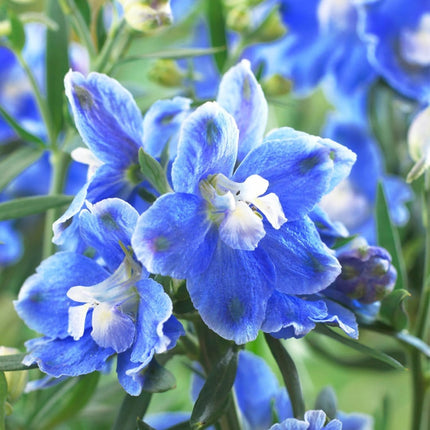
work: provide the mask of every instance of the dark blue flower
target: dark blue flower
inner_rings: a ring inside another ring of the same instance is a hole
[[[361,31],[362,36],[368,47],[369,59],[374,67],[389,83],[394,89],[407,96],[422,101],[428,101],[430,89],[430,4],[425,0],[418,0],[411,2],[404,0],[359,0],[360,8]]]
[[[130,205],[118,199],[108,199],[94,205],[90,205],[90,209],[82,211],[79,217],[81,233],[87,245],[95,249],[101,259],[96,261],[83,255],[71,252],[60,252],[43,261],[35,274],[26,280],[14,305],[18,313],[28,326],[45,336],[27,342],[28,354],[24,360],[26,364],[37,363],[41,370],[54,377],[80,375],[104,368],[107,360],[114,355],[118,355],[117,368],[119,381],[128,393],[136,396],[141,391],[144,377],[142,371],[150,361],[155,353],[161,353],[175,345],[177,339],[182,333],[182,326],[171,316],[172,307],[171,301],[160,285],[148,277],[148,273],[135,261],[129,248],[131,236],[138,214]]]
[[[276,291],[293,296],[316,293],[327,287],[339,273],[339,264],[320,239],[314,225],[307,216],[317,202],[348,173],[354,160],[354,154],[330,140],[311,136],[286,128],[272,132],[261,143],[260,139],[266,123],[249,126],[249,118],[258,121],[256,113],[260,112],[259,97],[254,97],[254,78],[242,73],[243,65],[230,70],[232,78],[225,86],[234,97],[224,105],[238,120],[216,103],[207,103],[197,109],[185,120],[181,131],[177,157],[172,166],[172,181],[174,192],[162,196],[140,217],[132,241],[137,257],[149,271],[187,280],[187,286],[194,305],[210,328],[222,336],[242,344],[255,338],[265,319],[269,299]]]

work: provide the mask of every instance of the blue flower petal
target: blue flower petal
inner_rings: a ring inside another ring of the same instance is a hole
[[[293,336],[299,338],[305,335],[315,327],[315,322],[322,319],[327,316],[327,307],[323,300],[315,301],[309,301],[289,295],[280,293],[276,291],[269,300],[267,305],[266,318],[262,326],[262,330],[269,333],[273,333],[275,337],[289,337]],[[287,332],[291,336],[284,336]]]
[[[356,160],[356,154],[345,146],[338,143],[328,138],[323,138],[316,136],[309,135],[303,132],[293,130],[293,129],[284,127],[273,131],[266,137],[265,141],[292,139],[304,141],[306,140],[310,143],[316,146],[320,146],[328,150],[330,158],[333,162],[333,169],[331,176],[330,184],[326,192],[328,192],[336,186],[340,181],[348,176]]]
[[[162,195],[149,209],[140,216],[132,240],[132,246],[137,257],[150,272],[170,276],[181,279],[186,278],[191,275],[205,270],[212,256],[215,244],[215,240],[210,230],[212,225],[205,215],[205,202],[197,196],[179,193]]]
[[[17,261],[21,256],[23,251],[23,247],[21,235],[18,231],[14,229],[12,222],[8,221],[2,221],[0,224],[0,268],[13,263]]]
[[[204,322],[214,331],[224,338],[234,340],[239,345],[255,339],[265,317],[267,302],[273,291],[275,281],[274,268],[264,251],[257,249],[252,252],[232,249],[219,240],[211,262],[207,269],[202,273],[187,280],[187,285],[193,304],[199,312]]]
[[[301,220],[293,222],[286,222],[279,230],[275,230],[266,223],[266,235],[261,241],[259,246],[264,249],[271,259],[276,269],[277,279],[276,289],[286,294],[303,295],[318,292],[331,284],[341,271],[340,265],[329,249],[321,240],[315,226],[307,216]]]
[[[168,430],[170,427],[188,420],[191,414],[188,412],[181,412],[173,412],[159,413],[151,415],[144,418],[145,422],[156,430]]]
[[[37,269],[35,274],[29,277],[21,288],[17,301],[13,301],[18,314],[26,323],[32,329],[47,336],[54,338],[64,338],[68,336],[68,308],[75,303],[67,297],[67,291],[74,286],[90,286],[98,283],[110,276],[103,268],[85,256],[69,252],[60,252],[43,261]]]
[[[300,421],[296,419],[292,418],[285,419],[282,423],[273,425],[269,430],[309,430],[309,424],[303,421]]]
[[[131,351],[130,349],[117,355],[117,367],[116,369],[119,382],[128,394],[135,396],[139,395],[141,393],[144,381],[144,372],[142,372],[143,368],[151,361],[153,354],[152,350],[148,356],[142,358],[142,362],[136,363],[130,361]]]
[[[240,351],[237,372],[234,387],[239,407],[248,424],[250,429],[268,429],[272,422],[272,405],[278,394],[279,389],[279,385],[277,380],[271,369],[263,359],[247,351]]]
[[[83,140],[101,161],[124,167],[137,160],[138,149],[142,146],[143,130],[141,113],[130,93],[115,80],[105,75],[91,72],[86,78],[78,72],[69,71],[65,78],[66,93],[72,108],[76,126]]]
[[[327,316],[319,321],[322,322],[331,323],[337,325],[349,336],[353,338],[358,338],[358,325],[354,313],[348,309],[337,303],[328,299],[324,299],[327,307]]]
[[[199,194],[199,182],[209,175],[221,173],[230,178],[236,160],[238,147],[238,130],[234,120],[228,113],[215,102],[208,102],[201,106],[187,118],[183,124],[180,135],[178,147],[178,154],[172,166],[172,180],[175,191],[188,193]]]
[[[169,158],[174,159],[177,151],[178,137],[179,130],[182,123],[190,112],[190,108],[191,100],[183,97],[176,97],[169,100],[160,100],[155,102],[149,109],[144,117],[143,124],[144,148],[149,154],[156,158],[160,157],[166,144],[169,143]]]
[[[264,94],[259,84],[255,78],[251,70],[249,61],[243,59],[237,66],[233,67],[225,74],[220,83],[217,101],[228,112],[234,117],[239,130],[239,136],[238,159],[241,160],[255,147],[261,144],[267,123],[268,109]]]
[[[89,210],[85,209],[79,214],[80,230],[81,235],[87,244],[97,250],[111,270],[113,271],[120,265],[124,258],[124,252],[120,244],[128,248],[131,244],[131,237],[136,225],[138,214],[136,210],[127,203],[119,199],[106,199],[94,205],[89,205]]]
[[[373,429],[373,418],[368,415],[357,413],[346,414],[340,411],[337,414],[336,418],[342,422],[342,430],[366,430]]]
[[[115,352],[110,348],[100,348],[94,341],[87,331],[81,339],[75,341],[70,337],[63,339],[57,339],[39,338],[30,340],[25,344],[30,353],[24,358],[23,363],[29,365],[36,362],[38,366],[43,372],[55,377],[66,376],[75,376],[90,373],[96,370],[101,370],[105,365],[106,360]]]
[[[163,328],[164,323],[169,319],[172,313],[172,303],[168,295],[164,292],[163,287],[152,279],[140,280],[136,286],[140,296],[136,325],[137,329],[135,343],[133,347],[130,360],[134,362],[142,362],[152,353],[161,353],[166,351],[170,345],[171,339],[165,335]]]
[[[238,168],[234,175],[233,180],[241,183],[252,174],[257,174],[269,181],[268,193],[273,192],[278,196],[286,218],[291,221],[306,215],[328,190],[333,171],[333,162],[330,156],[330,150],[320,144],[320,138],[308,135],[284,127],[276,133],[268,134],[262,145],[251,151]]]

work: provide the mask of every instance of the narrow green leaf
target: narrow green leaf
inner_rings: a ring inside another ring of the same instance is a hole
[[[198,48],[180,49],[164,51],[153,52],[136,56],[131,56],[124,59],[118,62],[118,64],[121,64],[138,61],[149,59],[173,59],[173,60],[186,58],[190,58],[214,54],[222,52],[227,49],[223,46],[222,47],[202,48]]]
[[[294,415],[297,418],[303,418],[305,411],[305,407],[299,376],[294,362],[289,354],[282,344],[280,340],[273,337],[269,334],[265,333],[266,342],[270,349],[272,354],[275,359],[280,370],[291,401]]]
[[[405,370],[404,366],[399,362],[393,358],[386,354],[382,352],[369,347],[360,343],[359,342],[341,335],[337,333],[325,325],[321,324],[318,324],[315,330],[319,333],[327,336],[357,351],[374,358],[385,363],[389,365],[395,369],[400,369]]]
[[[144,375],[143,390],[148,392],[155,393],[164,392],[172,389],[176,387],[176,381],[174,375],[169,371],[162,366],[154,359],[153,359],[144,371]]]
[[[222,0],[212,0],[207,2],[206,16],[208,21],[211,43],[212,47],[227,47],[227,40],[225,24],[224,9]],[[215,62],[219,71],[222,73],[228,56],[227,49],[214,54]]]
[[[379,314],[380,319],[385,323],[393,327],[396,331],[400,331],[406,328],[408,324],[408,316],[404,307],[404,300],[412,295],[409,292],[403,289],[396,289],[390,294],[382,300],[381,304],[381,308]]]
[[[219,417],[223,414],[230,398],[230,393],[235,379],[237,367],[238,356],[235,347],[230,347],[222,359],[212,369],[198,397],[193,409],[190,421],[191,429],[195,430],[204,428],[216,422]]]
[[[90,27],[91,21],[91,10],[89,5],[88,0],[74,0],[74,2],[82,17],[87,26]]]
[[[100,52],[105,43],[107,38],[107,32],[105,23],[104,18],[104,9],[102,5],[98,11],[98,12],[96,20],[96,27],[97,47]]]
[[[8,38],[13,49],[20,52],[24,48],[25,42],[25,33],[23,24],[19,18],[13,13],[9,11],[9,18],[11,26],[11,31]]]
[[[21,139],[28,142],[32,142],[37,144],[42,147],[46,146],[45,145],[44,141],[38,137],[30,133],[23,128],[16,122],[14,118],[7,113],[7,111],[0,107],[0,114],[5,120],[14,130]]]
[[[139,150],[139,161],[141,172],[143,175],[151,184],[156,190],[162,194],[169,193],[171,189],[166,177],[166,173],[162,167],[159,162],[141,148]]]
[[[46,407],[43,415],[39,415],[37,423],[38,428],[49,429],[56,428],[59,424],[63,423],[78,414],[79,411],[85,407],[95,392],[100,376],[100,372],[93,372],[93,373],[81,376],[70,381],[49,400],[45,405]]]
[[[150,402],[152,395],[153,394],[148,392],[144,391],[138,396],[131,396],[128,394],[126,394],[123,401],[119,412],[112,430],[136,430],[137,424],[137,420],[142,418],[145,414]]]
[[[57,31],[48,28],[46,38],[46,84],[47,104],[49,107],[54,135],[57,136],[62,128],[63,120],[64,86],[64,77],[69,68],[68,51],[68,25],[58,0],[47,0],[47,17],[58,25]]]
[[[8,390],[6,378],[3,372],[0,372],[0,430],[5,430],[6,428],[5,420],[6,416],[6,412],[7,392]]]
[[[24,146],[9,154],[0,161],[0,171],[2,174],[0,177],[0,191],[1,191],[16,177],[23,171],[28,167],[38,160],[42,156],[42,151],[29,146]]]
[[[61,195],[50,195],[48,196],[43,196],[25,197],[2,203],[0,203],[0,221],[11,219],[20,218],[26,216],[45,212],[50,209],[70,204],[73,199],[73,196]]]
[[[36,364],[29,366],[22,365],[22,361],[27,354],[15,354],[13,355],[8,355],[0,356],[0,371],[17,371],[26,370],[34,368],[38,368]]]
[[[377,230],[378,244],[386,249],[391,255],[392,259],[392,263],[397,270],[398,274],[397,281],[395,287],[397,289],[403,289],[407,290],[406,271],[401,249],[400,241],[397,229],[395,227],[392,222],[390,215],[387,201],[383,187],[380,182],[378,186],[376,206],[376,218]]]

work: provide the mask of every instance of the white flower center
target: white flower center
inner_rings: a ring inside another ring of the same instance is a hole
[[[356,12],[350,0],[321,0],[317,10],[317,15],[321,30],[324,31],[343,31],[349,29],[356,24]]]
[[[105,348],[112,348],[117,352],[122,352],[129,348],[133,342],[135,333],[135,327],[134,320],[137,312],[138,302],[138,294],[134,286],[141,276],[141,267],[130,256],[126,256],[123,262],[113,274],[102,282],[93,286],[76,286],[69,289],[66,296],[83,305],[69,307],[69,317],[68,332],[76,341],[84,335],[87,314],[92,308],[92,330],[91,335],[98,345]]]
[[[425,13],[421,18],[417,28],[412,30],[410,29],[405,29],[400,36],[400,48],[402,57],[408,64],[419,66],[430,66],[430,13]]]
[[[278,229],[287,221],[277,195],[273,193],[265,194],[270,183],[259,175],[251,175],[242,184],[230,180],[221,173],[201,182],[200,187],[202,195],[209,203],[209,216],[212,221],[219,225],[220,238],[233,249],[254,250],[265,234],[263,223],[263,215],[274,229]]]

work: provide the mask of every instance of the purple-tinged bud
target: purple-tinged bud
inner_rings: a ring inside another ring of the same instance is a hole
[[[345,295],[349,298],[357,301],[363,304],[370,304],[381,300],[393,290],[397,277],[396,269],[391,265],[391,256],[384,248],[373,246],[359,248],[344,252],[337,257],[342,267],[342,271],[331,287],[333,289]]]

